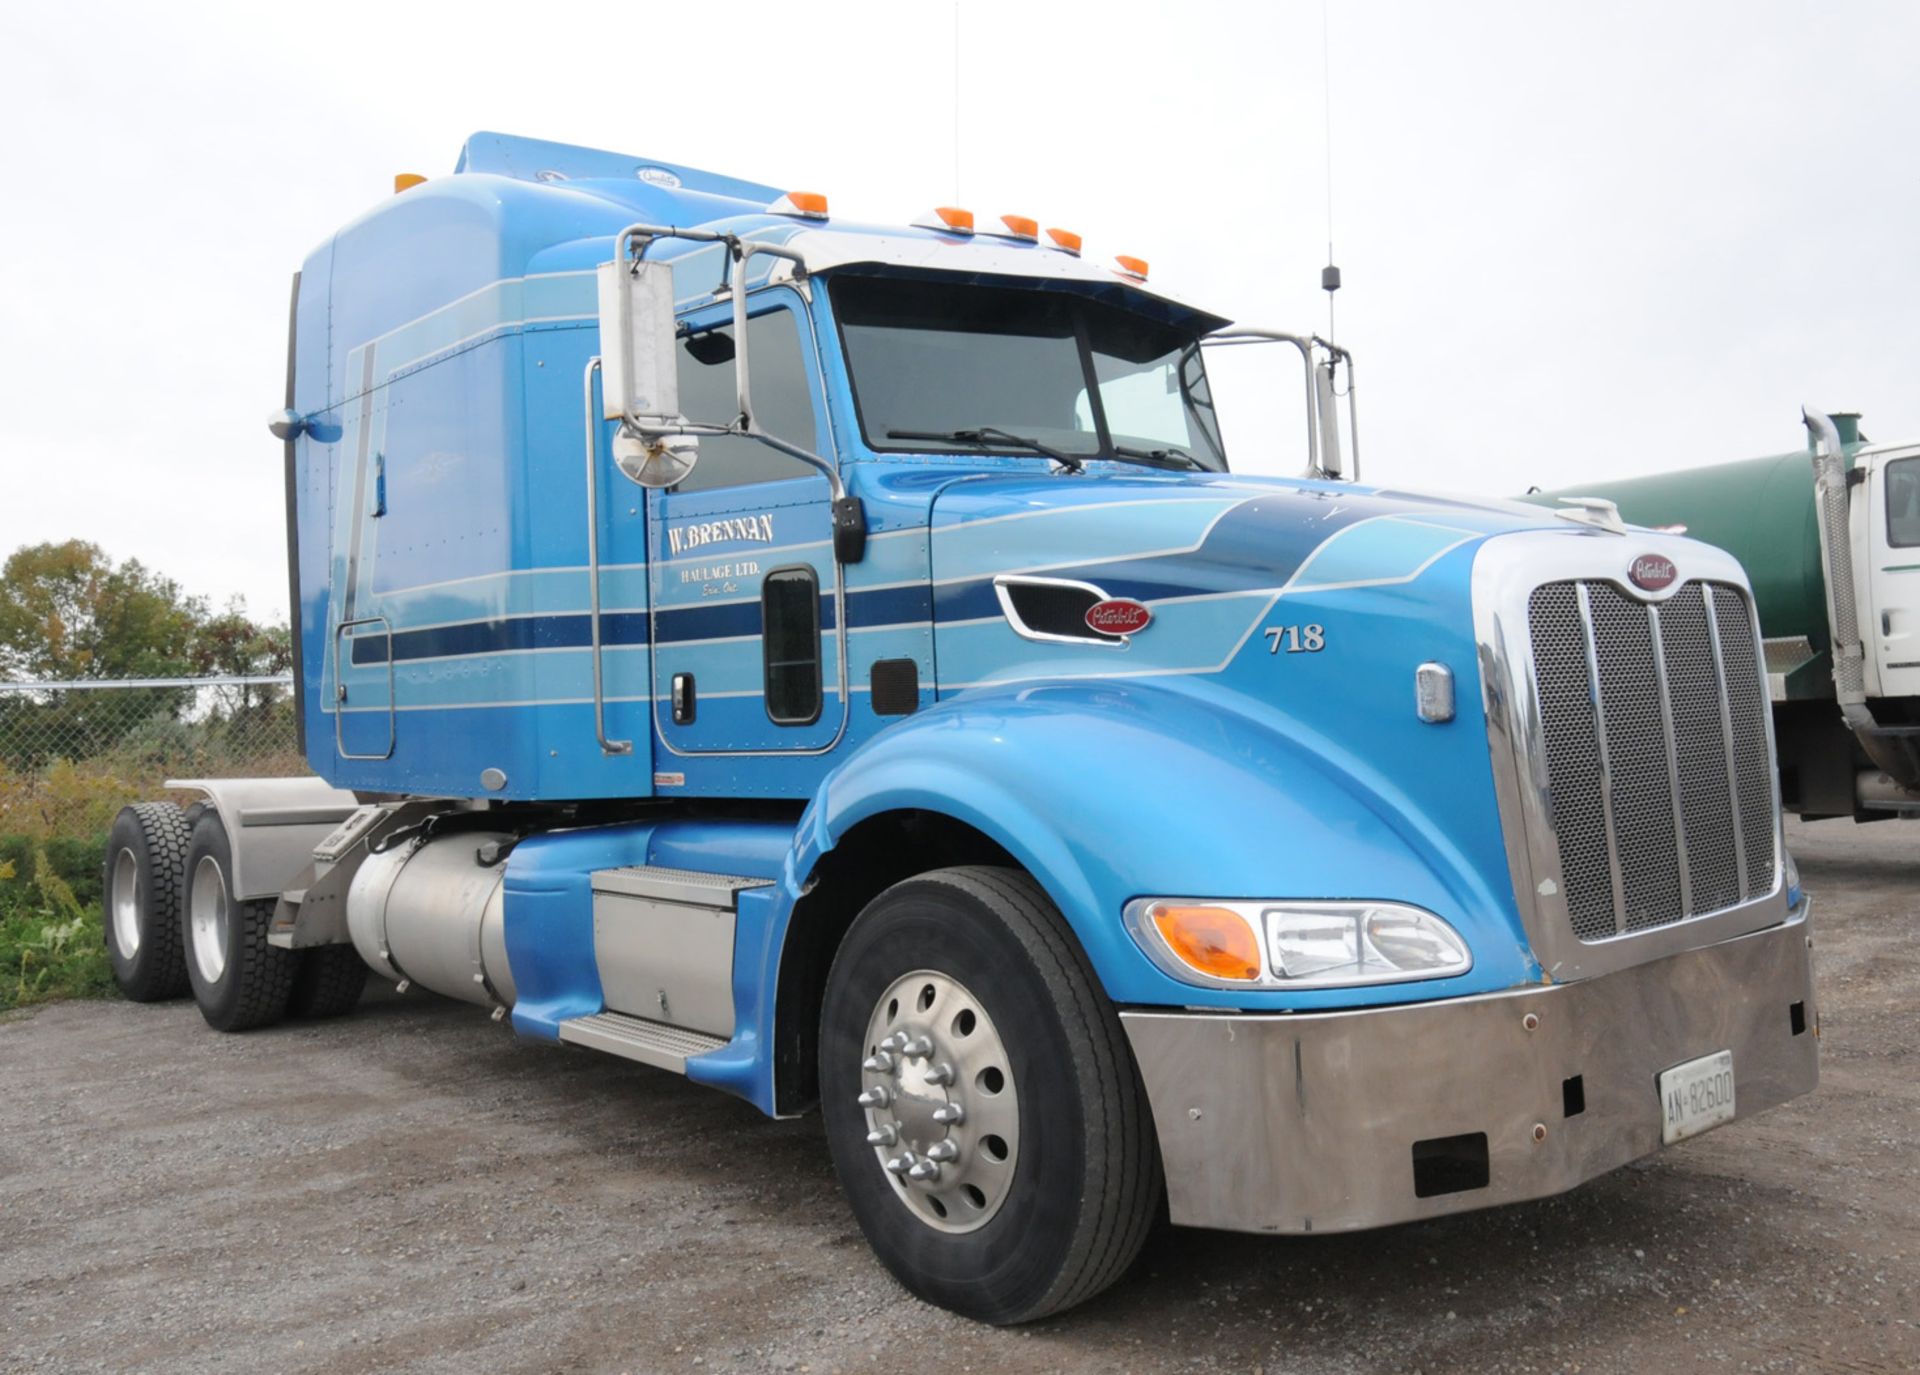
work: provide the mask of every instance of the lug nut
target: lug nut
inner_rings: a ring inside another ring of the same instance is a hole
[[[879,1050],[872,1056],[863,1061],[863,1069],[869,1072],[880,1073],[890,1072],[894,1067],[895,1063],[893,1055],[885,1050]]]
[[[929,1161],[949,1163],[957,1159],[959,1154],[958,1144],[950,1140],[943,1140],[936,1143],[927,1150],[926,1157]]]
[[[940,1175],[940,1166],[930,1160],[920,1160],[907,1169],[907,1178],[916,1182],[930,1183],[938,1182]]]
[[[926,1076],[926,1082],[931,1085],[943,1086],[953,1084],[957,1076],[954,1067],[949,1063],[943,1062],[929,1071]]]
[[[857,1101],[859,1106],[866,1108],[887,1107],[890,1102],[890,1091],[883,1085],[877,1085],[859,1094]]]
[[[928,1036],[922,1035],[905,1042],[902,1047],[902,1053],[909,1059],[919,1059],[927,1057],[932,1053],[933,1047],[931,1040]]]
[[[898,1143],[898,1129],[896,1125],[888,1123],[868,1133],[866,1139],[867,1143],[872,1146],[885,1146],[890,1147]]]
[[[887,1160],[884,1167],[888,1172],[897,1175],[906,1174],[913,1166],[912,1155],[910,1153]]]
[[[965,1120],[965,1109],[960,1103],[950,1103],[934,1110],[931,1116],[934,1122],[949,1126],[961,1125]]]
[[[906,1046],[908,1039],[905,1033],[897,1032],[882,1040],[878,1045],[878,1049],[891,1052],[898,1052]]]

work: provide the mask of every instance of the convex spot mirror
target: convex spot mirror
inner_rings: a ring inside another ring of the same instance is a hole
[[[615,465],[624,476],[644,488],[661,489],[672,487],[685,479],[693,471],[698,459],[698,440],[690,435],[647,436],[624,426],[614,437],[612,448]]]

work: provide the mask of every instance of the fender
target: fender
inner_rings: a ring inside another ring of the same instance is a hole
[[[166,788],[202,793],[223,822],[231,850],[234,871],[229,877],[235,899],[277,898],[312,859],[314,848],[358,806],[354,793],[334,788],[318,777],[166,780]]]
[[[949,815],[990,836],[1024,865],[1062,909],[1112,999],[1121,1004],[1320,1010],[1481,993],[1538,981],[1501,855],[1472,855],[1430,809],[1415,805],[1383,770],[1262,703],[1196,678],[1040,682],[967,692],[908,719],[858,750],[828,777],[801,822],[793,871],[805,875],[861,820],[897,809],[920,809]],[[1176,981],[1154,967],[1124,930],[1120,911],[1131,898],[1161,894],[1193,897],[1390,899],[1415,903],[1448,919],[1468,942],[1476,963],[1464,976],[1367,988],[1290,992],[1212,990]],[[1484,757],[1479,780],[1460,780],[1463,810],[1479,804],[1465,793],[1477,784],[1489,812],[1495,803]]]

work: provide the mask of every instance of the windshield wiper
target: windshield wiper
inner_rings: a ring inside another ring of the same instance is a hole
[[[886,438],[920,440],[966,444],[987,449],[995,442],[1027,450],[1055,461],[1071,472],[1083,471],[1083,461],[1078,457],[1053,448],[1034,439],[988,426],[942,432],[895,429],[885,430]]]
[[[1114,456],[1123,460],[1144,461],[1167,466],[1177,465],[1204,471],[1204,465],[1192,455],[1180,449],[1171,447],[1151,449],[1143,449],[1117,444],[1112,446]]]

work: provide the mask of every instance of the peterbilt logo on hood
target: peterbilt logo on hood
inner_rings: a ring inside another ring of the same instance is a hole
[[[1647,554],[1635,558],[1629,570],[1629,576],[1634,585],[1648,592],[1662,591],[1672,585],[1678,577],[1677,567],[1671,559],[1655,554]]]
[[[1090,629],[1101,634],[1113,636],[1127,636],[1144,628],[1152,619],[1152,611],[1140,602],[1124,598],[1111,598],[1094,603],[1085,614],[1085,622]]]

